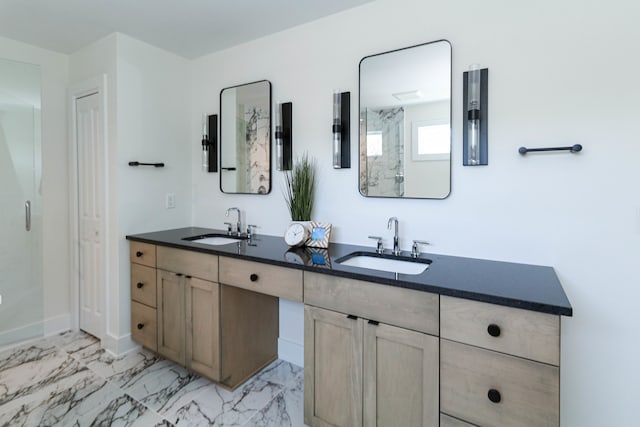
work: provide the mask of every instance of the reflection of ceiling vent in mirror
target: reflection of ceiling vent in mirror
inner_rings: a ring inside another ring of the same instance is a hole
[[[415,100],[419,99],[423,97],[423,95],[420,90],[414,90],[410,91],[393,93],[392,94],[393,97],[400,101],[408,101]]]

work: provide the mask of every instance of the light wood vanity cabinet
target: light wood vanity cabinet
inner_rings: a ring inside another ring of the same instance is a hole
[[[424,332],[438,331],[438,296],[432,294],[320,274],[304,272],[305,310],[305,422],[312,426],[417,426],[437,426],[439,417],[438,388],[438,338]],[[401,306],[395,305],[401,300],[407,301]],[[386,324],[381,321],[392,321],[397,325]],[[406,325],[414,326],[415,330],[408,329]]]
[[[219,284],[219,256],[136,242],[131,242],[131,263],[132,336],[137,342],[169,359],[213,380],[233,389],[262,368],[277,358],[278,318],[278,301],[275,297],[241,289],[231,283]],[[237,265],[242,271],[247,271],[247,266]],[[139,329],[135,326],[143,322],[145,327]],[[141,259],[145,264],[138,264]]]
[[[147,347],[233,389],[277,357],[278,319],[278,297],[304,302],[304,421],[311,426],[347,426],[534,427],[559,426],[560,372],[560,316],[430,293],[234,258],[146,244],[131,241],[131,309],[133,338]]]

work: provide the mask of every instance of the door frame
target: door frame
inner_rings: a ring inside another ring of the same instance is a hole
[[[109,305],[107,288],[109,283],[110,274],[109,267],[109,254],[110,250],[109,237],[109,183],[108,179],[109,173],[109,157],[107,101],[107,74],[103,74],[71,85],[68,90],[69,110],[69,134],[70,138],[69,159],[69,199],[70,205],[69,224],[71,232],[70,265],[71,291],[71,325],[73,330],[80,330],[80,312],[79,223],[78,208],[79,204],[78,183],[78,143],[76,131],[77,122],[76,117],[77,112],[76,101],[80,98],[94,94],[98,94],[102,112],[104,147],[103,158],[104,166],[103,189],[104,193],[100,196],[103,200],[104,212],[102,225],[105,248],[103,262],[104,282],[105,286],[102,290],[102,298],[103,304],[101,308],[104,315],[104,323],[101,328],[101,334],[100,338],[103,342],[107,334],[107,327],[109,320],[109,314],[108,309]]]

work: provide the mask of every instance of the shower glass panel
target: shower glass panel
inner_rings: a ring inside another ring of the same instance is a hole
[[[43,323],[44,317],[42,275],[42,234],[41,137],[40,66],[17,62],[0,58],[0,299],[0,347],[44,335]]]

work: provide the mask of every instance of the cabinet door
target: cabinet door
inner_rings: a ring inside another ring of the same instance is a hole
[[[437,337],[375,322],[368,321],[364,327],[364,426],[437,426],[439,422],[439,341]]]
[[[175,273],[158,270],[157,275],[157,312],[158,320],[157,324],[158,336],[157,343],[158,349],[158,353],[180,364],[185,365],[185,304],[184,277]]]
[[[311,426],[352,426],[357,427],[362,425],[362,345],[363,323],[362,319],[346,317],[347,315],[305,305],[305,335],[304,352],[305,356],[304,379],[304,413],[305,423]]]
[[[186,366],[195,371],[217,381],[220,379],[220,343],[219,310],[220,297],[219,284],[195,278],[190,278],[185,281],[187,322],[186,329]]]

